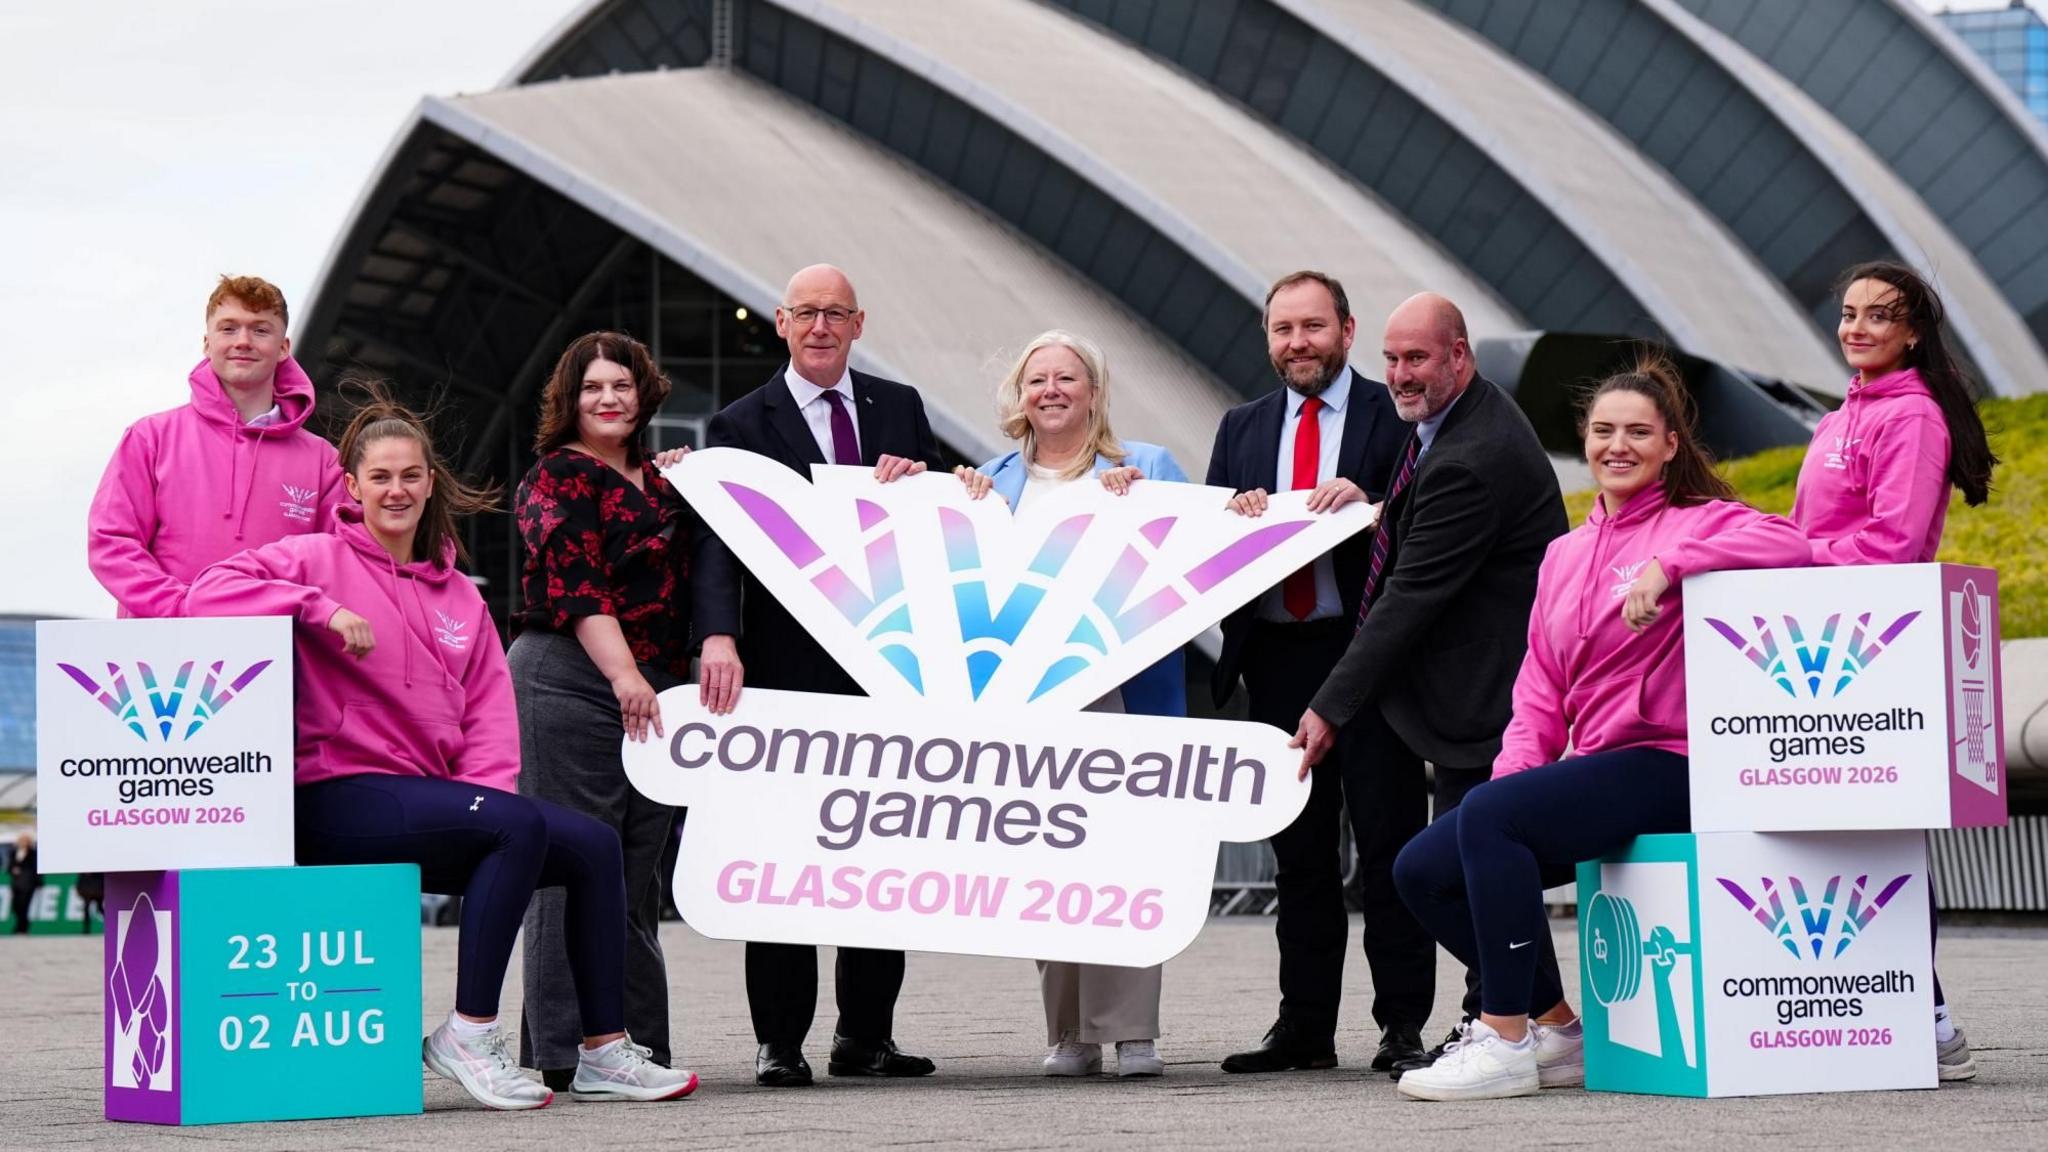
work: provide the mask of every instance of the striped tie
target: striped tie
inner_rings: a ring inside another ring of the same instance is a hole
[[[1381,586],[1389,550],[1390,526],[1394,501],[1406,487],[1414,475],[1420,448],[1419,436],[1411,432],[1401,464],[1387,497],[1381,507],[1381,516],[1375,530],[1371,546],[1369,567],[1360,602],[1358,626],[1362,627],[1372,603]]]

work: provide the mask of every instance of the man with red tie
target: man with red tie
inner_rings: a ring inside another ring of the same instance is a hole
[[[1421,1057],[1420,1036],[1434,997],[1435,945],[1402,903],[1390,879],[1393,857],[1427,821],[1427,785],[1419,760],[1373,764],[1361,727],[1340,740],[1330,770],[1316,773],[1309,803],[1293,824],[1274,838],[1281,1000],[1279,1019],[1260,1046],[1225,1059],[1225,1072],[1261,1072],[1337,1066],[1334,1039],[1348,931],[1339,848],[1340,822],[1348,809],[1363,875],[1366,955],[1375,991],[1373,1016],[1383,1031],[1375,1068]],[[1205,482],[1239,492],[1231,506],[1247,516],[1263,513],[1268,491],[1312,489],[1311,506],[1324,511],[1355,500],[1381,501],[1408,433],[1385,387],[1357,376],[1346,363],[1356,327],[1342,285],[1323,273],[1302,270],[1278,280],[1267,294],[1264,321],[1272,365],[1283,386],[1226,414],[1218,432]],[[1291,731],[1350,640],[1370,559],[1371,534],[1360,534],[1292,575],[1223,623],[1224,644],[1211,689],[1222,708],[1243,676],[1251,719]]]

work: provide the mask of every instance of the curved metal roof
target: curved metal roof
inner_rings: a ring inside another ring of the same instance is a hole
[[[1783,75],[1869,146],[1967,246],[2042,343],[2048,344],[2048,182],[2048,131],[2031,119],[2013,95],[1949,32],[1909,0],[1808,0],[1794,5],[1771,0],[1679,0],[1684,6]]]
[[[1274,0],[1277,5],[1317,29],[1418,99],[1536,195],[1596,254],[1684,350],[1823,390],[1840,391],[1840,363],[1804,312],[1775,278],[1682,188],[1603,122],[1467,28],[1417,4],[1362,0]]]
[[[1331,170],[1323,161],[1227,101],[1149,56],[1045,7],[1002,0],[960,0],[938,5],[916,0],[771,0],[926,79],[1004,124],[1152,223],[1256,305],[1273,279],[1301,267],[1319,267],[1343,279],[1365,338],[1360,359],[1372,364],[1378,322],[1416,291],[1434,290],[1459,301],[1474,332],[1503,333],[1527,324],[1484,283],[1368,192]]]
[[[692,70],[548,83],[425,103],[423,118],[493,154],[759,311],[773,309],[790,272],[821,260],[847,269],[870,319],[855,352],[856,365],[919,387],[938,434],[962,452],[991,455],[1001,448],[993,410],[994,386],[1008,363],[1005,355],[1045,328],[1063,327],[1089,335],[1105,348],[1114,364],[1116,420],[1121,434],[1166,445],[1194,475],[1203,468],[1218,419],[1236,397],[1215,378],[1081,277],[941,186],[840,125],[758,82],[724,70]]]

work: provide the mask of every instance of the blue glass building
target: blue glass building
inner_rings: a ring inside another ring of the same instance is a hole
[[[2012,0],[2006,9],[1942,12],[1939,18],[2009,86],[2019,97],[2033,116],[2048,124],[2048,21],[2026,4],[2025,0]]]

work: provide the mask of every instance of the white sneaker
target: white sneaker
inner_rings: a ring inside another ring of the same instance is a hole
[[[1583,1030],[1567,1035],[1561,1028],[1537,1023],[1532,1020],[1531,1028],[1536,1038],[1536,1053],[1540,1087],[1547,1088],[1578,1086],[1584,1085]]]
[[[1976,1077],[1978,1070],[1966,1037],[1959,1027],[1952,1040],[1946,1043],[1937,1042],[1938,1080],[1943,1082],[1972,1080]]]
[[[551,1102],[554,1093],[543,1084],[526,1076],[513,1055],[511,1035],[496,1024],[480,1035],[463,1037],[446,1021],[423,1041],[423,1061],[429,1069],[460,1084],[475,1100],[494,1110],[521,1110],[541,1108]]]
[[[1442,1057],[1429,1067],[1404,1073],[1398,1083],[1399,1092],[1411,1098],[1440,1101],[1458,1101],[1492,1099],[1536,1094],[1540,1089],[1536,1043],[1527,1040],[1519,1047],[1512,1046],[1481,1021],[1472,1022],[1465,1041],[1447,1049]]]
[[[1080,1077],[1099,1073],[1102,1065],[1102,1053],[1100,1044],[1079,1042],[1074,1033],[1063,1033],[1059,1042],[1044,1059],[1042,1065],[1045,1075],[1059,1077]]]
[[[1153,1039],[1120,1041],[1116,1045],[1118,1077],[1156,1077],[1164,1074],[1165,1063],[1158,1053]]]
[[[651,1049],[633,1043],[629,1036],[597,1049],[579,1048],[578,1064],[570,1089],[571,1096],[579,1101],[599,1101],[618,1100],[651,1101],[677,1099],[688,1095],[698,1087],[699,1077],[691,1070],[667,1068],[651,1061]]]

